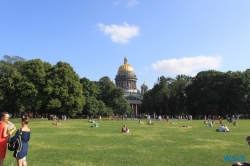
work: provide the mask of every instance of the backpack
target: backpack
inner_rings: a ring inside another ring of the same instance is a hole
[[[20,127],[19,132],[19,136],[15,139],[14,140],[15,136],[11,138],[8,144],[8,150],[13,151],[20,149],[18,150],[20,150],[22,145],[21,138],[22,134],[22,130]]]

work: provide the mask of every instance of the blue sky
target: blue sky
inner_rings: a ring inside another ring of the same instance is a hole
[[[0,55],[19,56],[28,60],[38,58],[54,65],[59,61],[67,62],[72,66],[80,78],[85,77],[93,81],[98,81],[102,76],[107,76],[114,81],[119,66],[123,64],[124,57],[127,56],[129,64],[133,66],[138,80],[137,84],[138,90],[144,81],[151,89],[159,76],[163,76],[175,78],[179,73],[193,76],[200,71],[212,69],[224,72],[229,71],[244,71],[250,67],[250,0],[244,0],[237,1],[233,0],[129,0],[43,0],[38,1],[30,0],[13,0],[11,1],[0,1]]]

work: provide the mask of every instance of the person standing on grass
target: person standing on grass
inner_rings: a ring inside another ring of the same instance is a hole
[[[7,113],[3,112],[0,115],[0,166],[3,166],[4,164],[4,159],[6,155],[7,146],[7,142],[8,136],[12,134],[15,130],[14,128],[9,131],[8,130],[7,123],[9,116]]]
[[[29,119],[27,114],[26,114],[22,116],[21,122],[22,128],[21,127],[22,132],[21,137],[21,147],[20,151],[19,149],[14,151],[13,157],[15,157],[17,161],[17,165],[20,166],[27,166],[26,158],[28,149],[28,142],[30,139],[30,129],[28,127]],[[15,140],[18,136],[19,138],[20,131],[18,130],[13,138]]]

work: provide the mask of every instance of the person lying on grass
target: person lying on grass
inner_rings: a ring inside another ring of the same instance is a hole
[[[205,124],[209,124],[209,121],[205,120],[204,123]]]
[[[95,121],[91,119],[89,119],[88,122],[91,123],[95,123]]]
[[[170,121],[167,123],[172,124],[176,124],[178,123],[174,123]]]
[[[52,125],[62,125],[58,123],[60,122],[59,121],[55,121],[57,122],[52,122]]]
[[[95,122],[93,126],[90,127],[95,128],[99,127],[100,126],[96,123]]]
[[[246,162],[241,162],[243,163],[237,162],[232,165],[233,166],[250,166],[250,163]]]
[[[140,120],[136,123],[138,124],[142,124],[144,123]]]
[[[180,126],[180,128],[193,128],[190,126]]]

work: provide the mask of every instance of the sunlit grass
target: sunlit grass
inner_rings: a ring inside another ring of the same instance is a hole
[[[29,143],[29,148],[27,160],[29,166],[71,165],[77,166],[116,165],[193,165],[210,165],[222,166],[230,165],[234,162],[224,162],[224,156],[235,156],[244,155],[247,161],[250,161],[249,154],[249,147],[245,139],[247,135],[250,135],[249,128],[249,120],[238,120],[239,126],[234,126],[230,123],[227,124],[230,130],[228,133],[220,133],[215,131],[219,124],[214,125],[214,127],[208,127],[201,121],[195,120],[189,121],[181,120],[183,121],[174,120],[175,124],[170,125],[165,120],[161,123],[154,121],[154,125],[147,125],[145,119],[143,124],[137,124],[136,120],[120,121],[98,121],[100,128],[90,128],[92,124],[88,123],[86,119],[73,119],[58,122],[62,125],[53,126],[51,121],[44,119],[31,119],[29,126],[31,129],[31,139]],[[5,165],[11,165],[15,160],[12,156],[12,152],[8,151],[5,161]],[[130,130],[130,133],[121,133],[121,128],[125,123]],[[21,123],[16,119],[11,119],[18,129]],[[191,128],[179,128],[183,125],[193,126]]]

